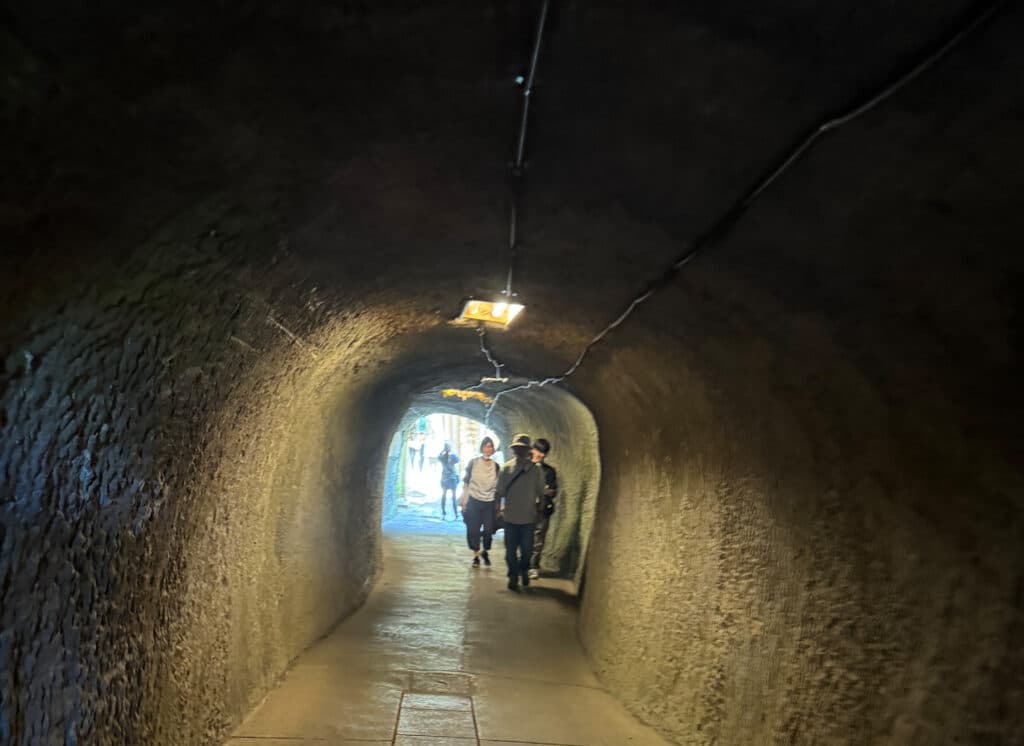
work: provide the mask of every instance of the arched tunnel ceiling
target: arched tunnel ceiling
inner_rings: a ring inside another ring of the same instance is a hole
[[[98,256],[110,261],[186,207],[229,195],[221,206],[244,230],[271,233],[237,247],[252,259],[288,252],[327,296],[382,292],[413,299],[417,309],[451,315],[464,295],[503,287],[507,159],[519,105],[509,77],[519,70],[532,12],[530,4],[443,4],[413,12],[396,3],[370,12],[349,6],[219,8],[194,14],[135,5],[129,18],[115,2],[82,18],[55,3],[25,3],[9,10],[8,47],[20,65],[8,123],[15,126],[14,168],[6,170],[4,227],[14,235],[5,270],[58,283],[64,272],[26,260],[73,240],[85,271],[104,272]],[[535,97],[523,227],[524,248],[517,286],[530,307],[515,331],[526,349],[548,332],[550,348],[581,341],[542,324],[551,319],[578,318],[582,330],[598,330],[616,308],[679,254],[682,242],[704,229],[798,134],[882,82],[952,30],[969,8],[963,3],[911,6],[793,3],[755,20],[741,4],[682,8],[663,3],[636,14],[612,5],[567,4],[552,20]],[[833,137],[766,196],[760,231],[727,254],[728,271],[800,279],[807,264],[827,273],[829,256],[848,257],[831,231],[852,213],[863,223],[884,223],[887,210],[941,209],[941,185],[968,168],[990,215],[1012,192],[998,168],[999,143],[1011,139],[1016,103],[996,76],[1012,73],[1015,12],[1006,12],[936,70],[881,110]],[[885,149],[910,144],[917,155],[908,164],[895,161]],[[771,216],[808,215],[798,226],[771,220]],[[843,205],[837,221],[810,218]],[[122,133],[110,159],[110,132]],[[74,123],[55,114],[74,110]],[[972,220],[959,212],[945,221]]]
[[[371,297],[436,322],[456,314],[461,298],[503,287],[507,192],[506,164],[519,104],[509,78],[520,70],[534,10],[529,4],[443,4],[413,11],[395,3],[370,11],[354,6],[204,8],[203,13],[138,6],[124,16],[116,2],[80,18],[55,2],[11,5],[4,39],[17,71],[8,84],[11,166],[0,177],[8,248],[1,259],[5,276],[21,278],[6,298],[2,324],[17,331],[37,299],[90,276],[99,284],[162,225],[180,225],[183,239],[270,269],[291,264],[290,280],[316,287],[319,298],[339,305]],[[516,288],[529,307],[513,329],[493,343],[514,374],[551,375],[566,369],[587,341],[807,127],[876,87],[954,29],[971,8],[960,2],[927,7],[793,3],[754,20],[745,7],[654,5],[637,14],[612,5],[566,4],[553,15],[535,96]],[[1020,12],[1008,8],[904,93],[822,143],[768,192],[733,235],[684,280],[692,292],[715,296],[728,313],[765,318],[761,301],[796,310],[841,309],[890,270],[911,283],[922,265],[960,271],[956,245],[980,233],[992,247],[1013,238],[1001,229],[1021,190],[1020,171],[1001,168],[1016,138],[1020,100],[1012,92]],[[976,251],[978,271],[1008,278],[995,303],[1019,286],[1020,260],[1005,252]],[[954,332],[972,351],[964,376],[989,359],[991,375],[1004,356],[980,335]],[[956,327],[963,303],[992,289],[978,287],[933,323]],[[930,303],[947,291],[943,286],[920,287]],[[918,299],[906,299],[910,322]],[[150,244],[142,254],[168,251]]]

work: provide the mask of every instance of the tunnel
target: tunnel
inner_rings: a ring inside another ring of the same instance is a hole
[[[547,436],[566,492],[551,531],[560,549],[547,571],[565,592],[512,594],[472,571],[460,535],[444,538],[444,594],[501,610],[479,624],[513,625],[520,608],[548,609],[588,667],[578,702],[599,696],[649,736],[564,735],[555,744],[1024,744],[1024,441],[1021,436],[1024,323],[1023,14],[1019,4],[842,2],[772,4],[501,0],[474,3],[335,0],[149,3],[9,0],[0,13],[0,744],[222,745],[307,657],[391,603],[428,617],[434,596],[404,593],[403,573],[428,573],[387,536],[391,441],[414,410],[472,417],[502,435]],[[506,290],[525,308],[508,326],[458,321],[465,302]],[[341,679],[357,664],[345,652],[317,670]],[[451,744],[528,741],[476,734]],[[427,743],[390,734],[378,743]]]
[[[538,568],[553,577],[571,579],[574,586],[581,586],[599,491],[601,468],[597,429],[591,413],[577,398],[562,389],[539,387],[522,393],[513,400],[490,396],[479,390],[442,388],[434,391],[424,382],[415,388],[421,390],[400,420],[389,446],[383,486],[382,515],[384,522],[401,516],[399,487],[409,442],[404,435],[423,416],[448,414],[472,424],[482,437],[490,431],[498,437],[499,451],[519,432],[545,433],[550,441],[571,446],[557,448],[556,452],[563,475],[559,483],[558,509],[550,518],[546,546]],[[435,509],[438,503],[436,485],[430,493]],[[463,455],[476,456],[475,450],[465,449]],[[396,369],[404,374],[410,369],[403,366]],[[464,464],[459,464],[460,477],[464,474]],[[417,469],[422,473],[422,456]],[[427,459],[435,455],[436,446]]]

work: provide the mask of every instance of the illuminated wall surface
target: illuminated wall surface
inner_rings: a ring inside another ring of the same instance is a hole
[[[503,290],[508,172],[520,103],[512,77],[522,74],[535,7],[509,3],[406,3],[84,4],[14,1],[0,21],[0,148],[0,744],[215,744],[273,684],[292,658],[362,603],[377,576],[389,441],[413,403],[481,419],[490,403],[442,395],[495,375],[472,328],[449,325],[466,300]],[[1011,3],[932,69],[860,119],[819,139],[744,215],[598,344],[568,381],[499,397],[492,413],[495,430],[555,433],[553,460],[592,502],[579,633],[600,680],[639,716],[680,744],[1024,744],[1021,437],[1022,257],[1022,10]],[[512,385],[564,373],[588,343],[804,134],[902,71],[962,25],[965,3],[781,4],[752,15],[747,3],[559,3],[553,10],[533,103],[515,287],[528,308],[485,340]]]

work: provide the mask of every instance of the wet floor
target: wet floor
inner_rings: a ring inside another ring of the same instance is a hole
[[[299,658],[281,683],[237,730],[226,746],[297,746],[306,742],[342,746],[608,746],[668,744],[654,732],[635,719],[599,685],[584,656],[576,638],[576,604],[561,582],[543,580],[519,594],[507,590],[500,533],[492,554],[493,568],[471,569],[460,523],[408,517],[385,526],[383,574],[365,606]]]

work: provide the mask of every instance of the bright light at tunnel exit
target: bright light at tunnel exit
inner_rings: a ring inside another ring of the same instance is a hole
[[[459,321],[476,321],[499,324],[507,327],[520,313],[524,308],[523,304],[509,303],[499,300],[493,301],[470,300],[465,303],[459,317]]]

